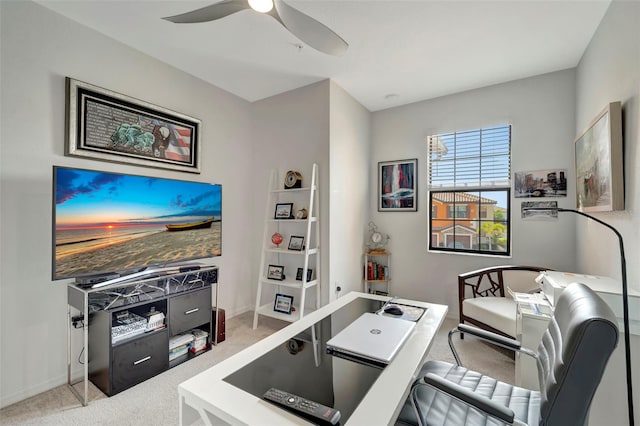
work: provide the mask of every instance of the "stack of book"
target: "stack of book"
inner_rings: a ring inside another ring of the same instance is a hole
[[[187,354],[190,346],[194,340],[194,337],[192,333],[184,333],[171,337],[169,343],[169,362],[180,357]]]

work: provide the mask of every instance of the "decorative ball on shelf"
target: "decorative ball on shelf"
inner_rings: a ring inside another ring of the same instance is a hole
[[[297,219],[306,219],[308,215],[308,212],[304,207],[296,212],[295,217]]]
[[[283,238],[282,235],[277,232],[276,232],[272,235],[271,239],[272,243],[278,247],[283,242]]]

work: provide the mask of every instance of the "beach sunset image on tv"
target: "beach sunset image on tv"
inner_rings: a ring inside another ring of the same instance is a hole
[[[221,186],[213,184],[58,167],[54,167],[54,260],[53,279],[88,276],[117,272],[137,271],[152,265],[164,265],[188,260],[221,255]]]

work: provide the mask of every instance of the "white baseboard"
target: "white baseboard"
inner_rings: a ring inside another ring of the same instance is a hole
[[[43,382],[14,393],[8,395],[4,390],[0,398],[0,409],[47,391],[59,386],[67,384],[67,375],[63,373],[63,375],[53,378],[45,382]]]

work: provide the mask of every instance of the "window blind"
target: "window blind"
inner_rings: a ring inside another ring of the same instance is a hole
[[[428,171],[429,189],[440,189],[502,187],[510,187],[510,148],[511,128],[510,124],[493,127],[448,133],[428,137],[428,154],[429,164]]]

